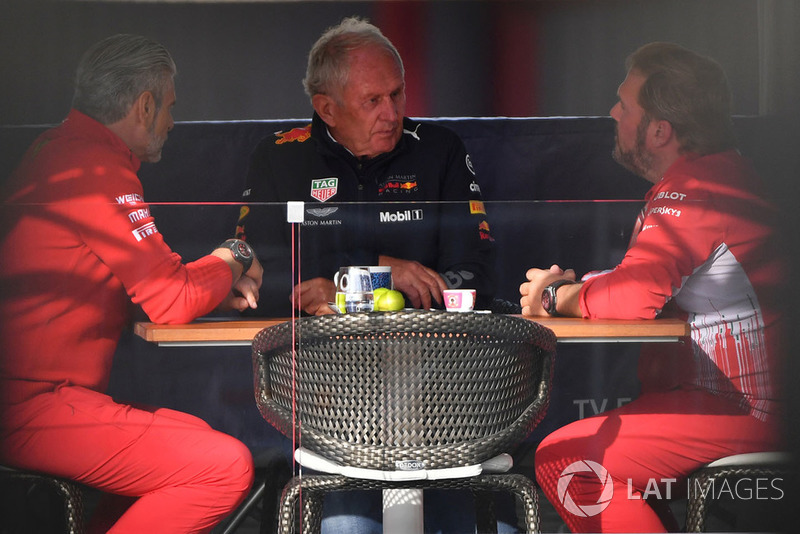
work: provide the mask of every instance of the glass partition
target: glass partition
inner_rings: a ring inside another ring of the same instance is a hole
[[[332,282],[338,269],[347,265],[374,265],[379,255],[416,260],[443,274],[442,253],[451,255],[450,264],[485,262],[487,271],[493,271],[493,297],[513,302],[520,300],[518,290],[528,267],[546,268],[555,263],[574,270],[580,275],[592,270],[610,268],[620,261],[627,246],[637,215],[644,202],[638,200],[579,201],[485,201],[471,213],[469,202],[383,202],[359,203],[313,202],[299,203],[293,215],[298,222],[288,223],[289,209],[286,203],[150,203],[158,229],[170,247],[188,262],[205,255],[219,243],[238,234],[253,246],[264,267],[263,306],[251,316],[287,317],[291,316],[290,295],[297,282],[324,277]]]
[[[486,201],[476,207],[468,202],[395,202],[339,203],[329,201],[298,203],[291,215],[286,204],[252,204],[241,208],[247,213],[239,230],[256,250],[268,274],[264,283],[270,289],[264,292],[277,300],[259,314],[288,317],[288,309],[282,299],[297,282],[321,277],[333,280],[336,270],[347,265],[375,265],[380,255],[415,260],[445,275],[445,266],[474,262],[484,263],[488,273],[493,270],[493,297],[510,301],[519,301],[518,287],[529,267],[548,267],[554,263],[574,269],[579,273],[613,267],[622,257],[643,201]],[[450,279],[449,285],[469,286],[468,282]],[[235,207],[213,207],[234,212]],[[297,222],[287,223],[287,216],[293,216]],[[228,213],[227,220],[235,219],[236,215]]]
[[[151,210],[159,231],[171,248],[189,262],[200,258],[224,240],[234,236],[242,209],[250,210],[243,229],[265,267],[263,289],[258,309],[245,312],[216,311],[197,321],[228,321],[270,318],[287,319],[309,315],[301,309],[292,309],[292,289],[299,282],[318,277],[328,278],[331,290],[338,267],[374,265],[380,246],[375,236],[384,235],[393,242],[388,250],[417,252],[423,241],[435,258],[441,246],[438,233],[431,234],[419,226],[450,225],[441,215],[453,209],[465,210],[469,219],[469,203],[358,203],[306,202],[303,207],[303,222],[288,223],[286,203],[243,205],[239,203],[151,203]],[[485,201],[485,217],[466,230],[475,238],[465,243],[491,244],[490,268],[495,272],[493,298],[509,306],[498,310],[518,313],[519,289],[528,268],[556,265],[574,269],[579,276],[590,270],[612,268],[624,254],[641,201]],[[253,400],[249,343],[221,343],[216,346],[189,343],[185,346],[159,346],[130,333],[122,341],[112,377],[112,389],[122,396],[175,406],[207,418],[211,424],[244,440],[253,449],[284,443],[277,432],[259,416]],[[559,363],[551,410],[542,425],[548,428],[614,406],[635,394],[632,363],[637,350],[630,345],[588,344],[573,346],[559,345]],[[341,262],[335,258],[340,249],[347,249]],[[367,243],[358,238],[361,233],[369,235]],[[412,307],[407,296],[403,306]],[[592,356],[610,354],[607,359]],[[147,321],[140,313],[138,320]]]
[[[378,265],[380,254],[396,257],[426,258],[437,272],[441,271],[440,254],[453,254],[452,265],[459,265],[458,253],[464,253],[463,267],[483,260],[492,276],[492,300],[475,307],[479,312],[518,313],[519,289],[528,268],[556,265],[575,269],[578,276],[588,271],[613,267],[623,256],[642,201],[534,201],[436,202],[335,203],[329,200],[289,206],[285,203],[154,203],[150,205],[158,230],[170,247],[186,261],[196,260],[236,233],[250,241],[265,269],[259,308],[245,312],[216,311],[194,322],[217,323],[278,319],[270,325],[308,316],[302,300],[292,302],[293,288],[300,282],[324,277],[334,292],[334,278],[340,267]],[[255,400],[254,375],[250,341],[158,345],[129,332],[122,338],[112,374],[111,393],[117,397],[176,408],[202,417],[214,427],[241,439],[255,454],[271,448],[280,448],[288,459],[303,440],[302,426],[296,436],[274,426],[262,416]],[[634,399],[639,389],[635,373],[638,343],[598,343],[590,344],[559,344],[548,412],[513,454],[518,468],[532,475],[533,450],[543,436],[568,422],[612,408]],[[314,472],[293,463],[295,474]],[[301,330],[295,339],[299,347],[304,343]],[[404,308],[412,308],[410,299],[404,294]],[[336,296],[331,293],[329,302],[336,309]],[[470,287],[463,274],[461,287]],[[458,277],[444,273],[450,283]],[[148,318],[140,314],[136,319],[147,322]],[[260,329],[253,326],[248,338]]]
[[[643,200],[605,200],[587,201],[529,200],[425,202],[369,202],[339,203],[329,200],[300,203],[154,202],[149,205],[158,233],[185,262],[197,260],[231,237],[239,236],[251,243],[265,270],[258,309],[244,311],[217,310],[195,320],[193,324],[235,325],[222,336],[205,332],[179,342],[149,340],[138,326],[151,323],[141,311],[134,311],[134,325],[124,333],[117,350],[109,391],[117,399],[178,409],[199,416],[215,428],[241,439],[255,455],[277,447],[289,459],[297,448],[309,445],[298,411],[292,425],[282,426],[259,411],[259,371],[251,346],[253,338],[265,329],[289,327],[295,348],[312,342],[297,325],[317,314],[378,316],[384,312],[428,307],[446,315],[445,299],[423,306],[407,292],[409,272],[391,260],[412,260],[436,272],[447,286],[479,290],[472,314],[519,315],[519,286],[530,267],[548,268],[553,264],[574,269],[579,277],[591,271],[613,268],[624,256],[638,215],[644,204]],[[545,435],[567,423],[623,405],[638,396],[636,369],[639,343],[558,343],[547,411],[511,453],[518,469],[532,477],[534,448]],[[366,385],[357,381],[331,385],[326,377],[296,374],[294,359],[281,384],[293,395],[298,381],[314,380],[327,396],[326,410],[348,410],[338,386],[358,390]],[[359,275],[366,275],[372,295],[366,312],[349,309],[350,295],[338,298]],[[368,267],[391,264],[394,281],[378,294],[379,279]],[[398,348],[390,343],[378,349],[389,364]],[[352,430],[354,436],[381,424],[379,415],[377,420],[364,420],[364,426]],[[403,300],[380,304],[387,292],[398,290]],[[402,369],[391,369],[398,381],[408,380]],[[406,398],[391,398],[387,406],[401,406]],[[403,467],[413,471],[417,458],[409,457]],[[303,474],[304,468],[292,460],[294,474]],[[463,359],[473,358],[473,347],[463,350]],[[295,287],[317,280],[300,292]],[[346,331],[339,346],[349,344]],[[446,335],[442,332],[432,336],[432,342]],[[179,333],[183,327],[165,327]],[[309,308],[316,299],[321,305]]]

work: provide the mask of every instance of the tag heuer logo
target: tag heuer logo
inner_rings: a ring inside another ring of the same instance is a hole
[[[336,195],[338,186],[338,178],[332,177],[328,178],[312,180],[311,185],[311,197],[323,202],[324,202]]]

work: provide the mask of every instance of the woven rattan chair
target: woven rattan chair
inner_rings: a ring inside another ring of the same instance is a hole
[[[735,487],[736,481],[743,479],[793,480],[793,470],[791,457],[788,453],[776,452],[763,452],[741,454],[725,457],[710,463],[695,472],[690,476],[688,484],[688,491],[686,525],[686,532],[704,532],[706,528],[706,517],[714,496],[719,494],[724,482],[728,483],[726,494],[732,494],[730,488]]]
[[[297,476],[287,484],[281,501],[279,531],[292,532],[300,519],[304,532],[319,531],[323,492],[349,489],[468,488],[476,492],[476,511],[486,511],[486,492],[503,490],[515,495],[528,532],[538,531],[538,500],[532,481],[521,474],[487,474],[486,471],[505,472],[511,465],[509,452],[525,439],[545,414],[548,403],[556,340],[552,331],[528,320],[504,315],[413,310],[409,311],[362,313],[311,317],[264,329],[253,341],[253,360],[257,404],[264,418],[299,446],[294,455],[301,465],[329,474]],[[482,532],[497,531],[492,513],[478,514],[478,529]],[[301,489],[303,509],[298,519],[296,506]]]
[[[79,485],[70,481],[42,474],[14,469],[0,465],[0,493],[2,501],[2,513],[0,513],[0,532],[14,534],[41,532],[61,532],[69,534],[82,534],[84,530],[83,513],[83,494]],[[50,508],[54,503],[59,510],[53,513],[59,517],[50,517]]]

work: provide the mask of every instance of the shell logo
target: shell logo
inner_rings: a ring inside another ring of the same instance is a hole
[[[613,496],[613,483],[611,477],[603,466],[598,463],[588,460],[581,460],[573,463],[566,467],[560,476],[557,486],[557,495],[564,508],[571,513],[580,517],[591,517],[597,515],[607,508],[610,503]],[[593,472],[604,486],[600,496],[595,504],[579,505],[575,503],[568,491],[569,485],[575,473],[581,472]]]

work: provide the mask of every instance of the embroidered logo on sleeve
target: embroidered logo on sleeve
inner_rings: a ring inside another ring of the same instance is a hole
[[[159,233],[154,222],[150,222],[133,230],[132,233],[137,241],[141,241],[146,238],[150,236]]]
[[[132,193],[128,194],[125,194],[115,197],[115,201],[120,205],[125,204],[132,205],[136,205],[145,202],[143,198],[140,194],[136,193]]]
[[[142,209],[138,209],[128,213],[128,217],[131,223],[136,223],[145,219],[150,218],[151,215],[149,209],[144,208]]]
[[[480,239],[483,240],[494,241],[490,231],[490,227],[488,222],[484,220],[478,225],[479,235]]]
[[[486,214],[484,203],[481,201],[476,201],[472,200],[474,201],[470,201],[470,214]]]
[[[311,137],[311,123],[305,127],[301,128],[294,128],[285,132],[281,131],[275,133],[276,138],[275,144],[279,145],[290,142],[298,142],[302,143]]]
[[[132,230],[132,233],[137,242],[139,242],[152,235],[159,233],[153,220]],[[116,196],[114,199],[119,205],[126,205],[135,207],[145,202],[140,193],[130,193]],[[143,221],[151,218],[151,214],[148,207],[143,207],[128,212],[127,217],[132,224],[136,224]]]
[[[472,162],[471,158],[470,158],[469,154],[467,154],[465,160],[466,166],[469,172],[474,176],[476,175]]]

